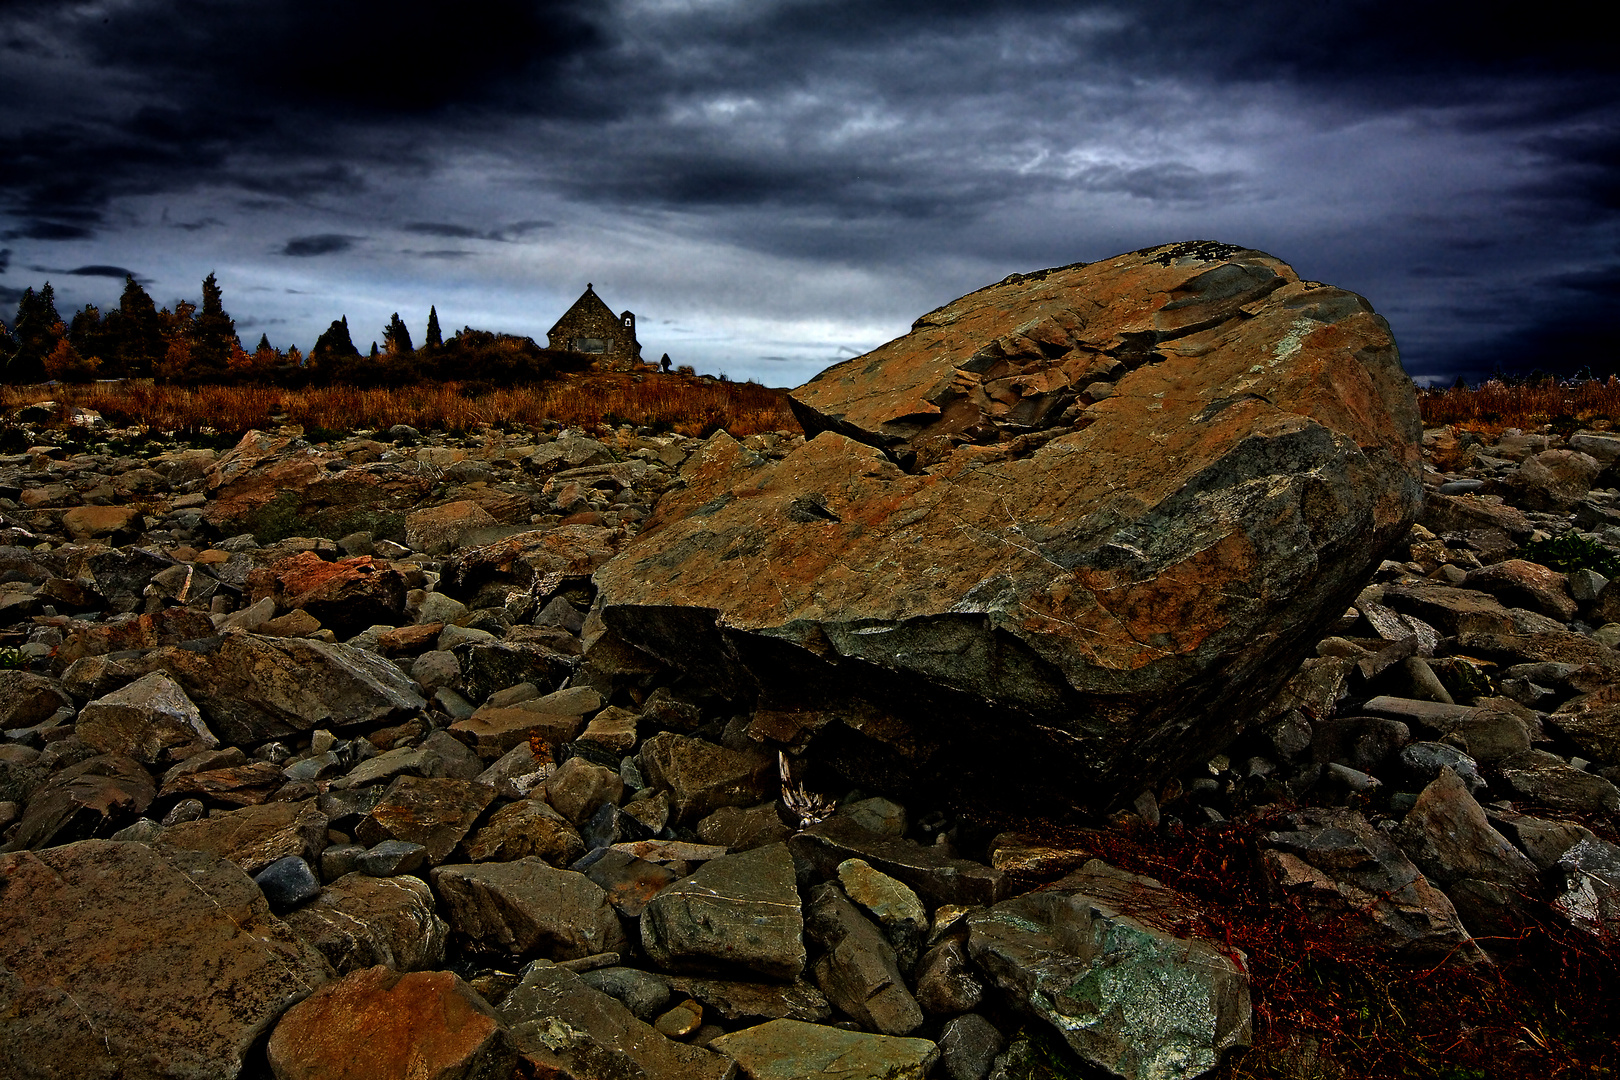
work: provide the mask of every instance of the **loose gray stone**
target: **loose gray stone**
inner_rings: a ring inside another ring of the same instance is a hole
[[[413,874],[428,862],[428,849],[421,844],[398,840],[387,840],[376,844],[360,853],[355,860],[355,869],[366,876],[384,878]]]
[[[273,862],[255,875],[253,880],[263,892],[272,909],[279,913],[287,911],[318,896],[321,891],[321,883],[307,862],[297,856],[287,856]]]
[[[812,891],[806,913],[805,932],[824,952],[812,966],[813,979],[833,1004],[865,1029],[888,1035],[906,1035],[921,1025],[923,1012],[909,991],[896,962],[894,950],[874,924],[864,917],[835,883],[826,882]]]
[[[649,902],[640,919],[643,947],[656,965],[670,969],[742,967],[773,978],[794,979],[805,969],[804,922],[797,890],[793,859],[785,845],[778,844],[710,860],[689,876],[664,889]]]
[[[939,1042],[942,1066],[951,1080],[985,1080],[997,1056],[1006,1048],[1006,1039],[988,1020],[976,1013],[967,1013],[949,1020],[942,1030]]]

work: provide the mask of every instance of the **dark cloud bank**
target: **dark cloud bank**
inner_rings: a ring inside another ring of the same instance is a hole
[[[0,297],[22,287],[21,266],[79,266],[64,274],[199,279],[213,266],[188,261],[188,244],[234,241],[232,261],[261,274],[262,296],[318,295],[333,309],[241,311],[241,317],[315,330],[361,296],[405,280],[509,294],[513,310],[534,280],[581,283],[620,246],[618,294],[650,316],[678,309],[684,327],[727,326],[733,356],[801,374],[837,357],[842,334],[898,334],[918,312],[1013,270],[1097,258],[1164,240],[1210,237],[1265,248],[1313,276],[1363,291],[1392,322],[1412,373],[1438,379],[1505,369],[1620,367],[1604,333],[1620,312],[1620,72],[1615,51],[1575,9],[1404,4],[917,2],[862,0],[535,2],[162,3],[152,0],[69,6],[13,1],[0,11]],[[162,204],[162,227],[142,231],[142,206]]]

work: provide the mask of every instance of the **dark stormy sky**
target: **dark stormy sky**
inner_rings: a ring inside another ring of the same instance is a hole
[[[1575,6],[1484,3],[954,0],[241,0],[0,0],[0,312],[49,277],[63,309],[115,302],[127,269],[167,305],[216,270],[243,338],[307,347],[330,320],[346,313],[362,349],[397,309],[419,339],[430,303],[444,322],[542,336],[589,279],[612,307],[637,311],[646,354],[783,386],[904,332],[919,313],[1014,271],[1100,258],[1161,242],[1205,237],[1264,249],[1311,277],[1361,291],[1391,322],[1413,376],[1448,379],[1460,371],[1617,365],[1612,333],[1620,305],[1620,52]]]

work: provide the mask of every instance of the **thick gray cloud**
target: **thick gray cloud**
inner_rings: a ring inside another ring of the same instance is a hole
[[[331,233],[297,237],[289,240],[281,249],[281,255],[296,257],[311,257],[342,253],[352,249],[359,238],[342,234]]]
[[[1102,257],[1163,241],[1209,237],[1265,248],[1310,276],[1362,291],[1392,322],[1412,373],[1436,379],[1503,368],[1615,366],[1593,348],[1615,316],[1620,265],[1620,64],[1578,15],[1489,2],[1457,10],[1381,0],[1328,5],[1228,0],[1082,3],[1035,0],[498,0],[452,9],[424,0],[173,5],[158,0],[102,0],[85,5],[15,2],[0,12],[0,234],[24,264],[138,266],[169,295],[195,295],[195,281],[217,269],[234,316],[284,330],[303,346],[340,313],[365,324],[436,303],[444,320],[540,335],[590,278],[611,304],[639,311],[646,348],[707,369],[795,384],[824,364],[902,332],[917,313],[1012,271]],[[56,283],[64,305],[107,298],[73,281]]]

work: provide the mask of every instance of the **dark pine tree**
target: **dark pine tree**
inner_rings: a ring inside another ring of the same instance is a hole
[[[443,338],[435,307],[431,305],[426,329],[424,345],[429,348],[436,348],[443,345]]]
[[[212,271],[202,283],[202,305],[196,320],[195,341],[192,356],[192,375],[187,381],[195,383],[208,383],[224,381],[233,348],[240,349],[240,343],[235,330],[234,322],[223,309],[222,292]]]
[[[116,364],[128,378],[151,378],[165,358],[168,346],[164,338],[162,322],[152,298],[132,276],[127,276],[117,312],[109,313],[105,321],[114,343],[112,347],[117,356],[103,356],[109,364]]]
[[[409,330],[396,311],[383,331],[384,347],[392,357],[407,358],[415,351]]]
[[[333,321],[327,330],[320,335],[311,351],[309,359],[316,369],[316,376],[321,382],[332,383],[343,382],[348,378],[361,355],[353,343],[345,314],[342,319]]]
[[[10,329],[4,321],[0,319],[0,372],[3,372],[6,363],[17,347],[17,342]]]
[[[119,377],[122,373],[116,361],[116,341],[114,337],[115,328],[102,318],[98,308],[88,304],[74,315],[68,327],[68,339],[82,361],[93,361],[92,368],[104,377]]]
[[[55,308],[53,287],[47,281],[37,295],[30,286],[19,300],[13,331],[17,344],[6,365],[4,380],[17,386],[45,381],[44,361],[55,349],[60,333],[57,329],[63,322]]]

